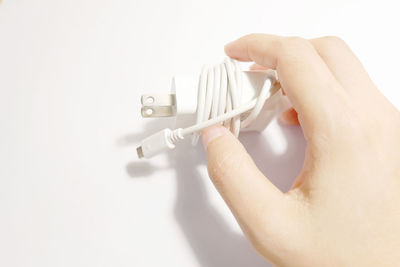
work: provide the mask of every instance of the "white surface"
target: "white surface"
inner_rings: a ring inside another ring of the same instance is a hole
[[[91,0],[2,0],[0,12],[0,266],[265,266],[269,266],[251,248],[243,237],[229,212],[207,178],[203,150],[177,150],[175,156],[163,156],[151,161],[136,161],[135,147],[141,137],[164,127],[167,123],[147,122],[139,117],[140,94],[169,89],[172,74],[198,72],[202,64],[219,62],[223,56],[223,44],[249,32],[263,32],[310,37],[325,35],[340,35],[351,45],[385,95],[400,108],[397,83],[400,41],[397,32],[400,22],[396,1],[259,1],[205,0],[201,1]],[[299,129],[275,125],[260,136],[246,136],[242,139],[260,167],[281,189],[287,189],[301,166],[304,143]]]

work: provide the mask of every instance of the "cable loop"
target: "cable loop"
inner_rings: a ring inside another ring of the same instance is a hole
[[[199,80],[198,91],[196,120],[196,124],[206,121],[232,111],[245,104],[241,103],[243,87],[243,73],[238,62],[230,58],[225,58],[224,62],[213,66],[207,65],[203,67]],[[268,97],[269,90],[272,85],[271,79],[266,79],[258,97],[256,104],[245,119],[241,120],[240,114],[221,123],[230,130],[237,138],[241,129],[249,126],[257,117],[261,111],[265,101]],[[194,133],[192,137],[192,145],[198,144],[199,133]]]

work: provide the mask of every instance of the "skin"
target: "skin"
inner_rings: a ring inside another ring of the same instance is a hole
[[[202,136],[207,155],[209,175],[239,223],[246,236],[260,254],[277,266],[397,266],[400,261],[400,113],[377,89],[359,61],[344,41],[336,37],[326,37],[309,40],[297,37],[284,37],[262,34],[250,34],[224,46],[227,55],[241,61],[252,61],[257,64],[252,68],[269,68],[277,70],[282,88],[289,98],[294,108],[283,114],[281,119],[290,124],[300,124],[307,142],[306,155],[302,170],[296,178],[290,191],[284,193],[275,187],[258,169],[239,141],[225,127],[215,126],[204,130]]]

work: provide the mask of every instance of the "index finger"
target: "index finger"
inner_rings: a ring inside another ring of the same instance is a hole
[[[307,40],[297,37],[285,37],[263,34],[250,34],[239,39],[225,46],[225,51],[227,55],[241,61],[253,61],[267,68],[276,69],[282,86],[299,115],[299,119],[305,131],[305,135],[312,128],[319,127],[323,127],[327,117],[331,117],[333,110],[332,105],[340,104],[344,91],[331,72],[312,45]]]

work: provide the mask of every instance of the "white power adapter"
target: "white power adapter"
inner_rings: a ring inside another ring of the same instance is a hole
[[[177,76],[173,78],[171,92],[167,94],[147,94],[142,96],[141,100],[142,106],[141,113],[144,118],[176,117],[175,131],[167,128],[150,136],[143,140],[137,150],[138,158],[149,158],[166,150],[175,149],[175,143],[188,135],[192,135],[192,143],[196,145],[201,129],[217,124],[222,124],[238,136],[240,131],[261,131],[266,128],[274,116],[290,106],[289,102],[283,94],[275,71],[271,70],[249,71],[242,71],[237,61],[226,58],[223,63],[213,66],[204,66],[200,77],[181,77]]]

